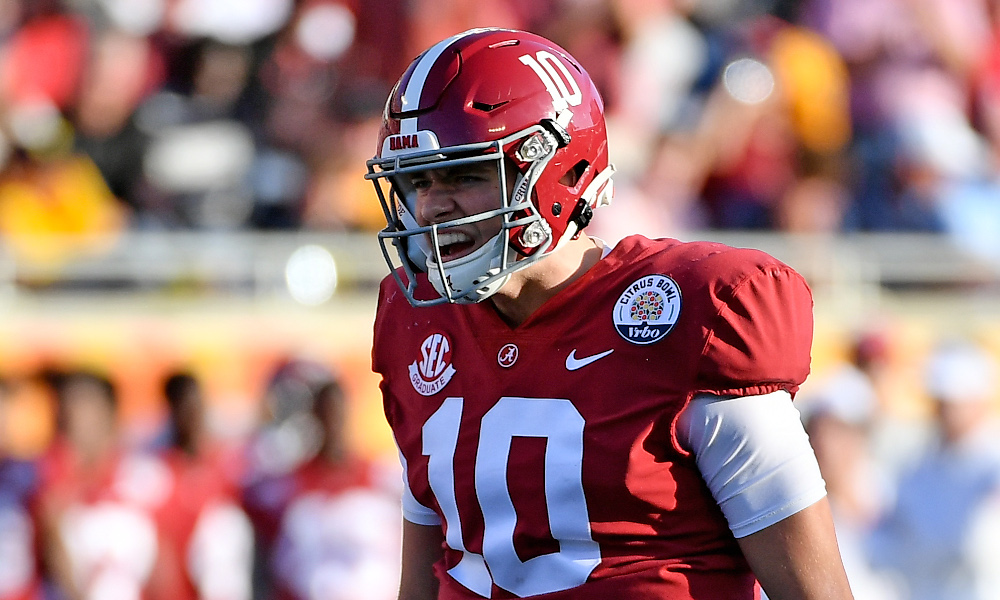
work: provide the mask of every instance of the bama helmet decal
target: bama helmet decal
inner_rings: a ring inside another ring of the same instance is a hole
[[[430,396],[439,392],[449,383],[457,371],[451,363],[451,343],[448,337],[441,333],[434,333],[429,336],[420,344],[420,357],[408,366],[409,379],[416,392],[424,396]]]
[[[624,339],[632,343],[643,345],[651,344],[661,340],[672,330],[678,319],[681,307],[681,295],[679,287],[673,279],[664,275],[654,274],[644,276],[630,284],[616,301],[613,313],[615,328]]]

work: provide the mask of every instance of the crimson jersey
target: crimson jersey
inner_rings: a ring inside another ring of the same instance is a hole
[[[399,574],[399,492],[386,489],[374,464],[351,456],[336,464],[318,455],[290,473],[257,482],[248,493],[247,502],[253,506],[252,511],[268,562],[268,574],[274,587],[266,596],[275,600],[301,600],[315,598],[334,600],[386,600],[395,598]]]
[[[240,522],[245,522],[246,538],[249,542],[249,521],[240,508],[234,473],[228,463],[233,461],[220,449],[207,450],[196,457],[176,448],[171,448],[162,452],[159,458],[163,467],[161,482],[163,496],[153,512],[158,531],[159,549],[156,566],[151,576],[148,597],[152,600],[216,600],[228,593],[232,586],[226,586],[220,592],[219,577],[213,580],[206,570],[212,568],[227,568],[231,578],[250,578],[249,565],[243,574],[229,559],[222,565],[217,557],[220,547],[240,547],[236,540],[240,535]]]
[[[63,547],[72,582],[59,581],[55,583],[75,585],[81,598],[107,597],[110,586],[128,598],[147,599],[147,586],[158,555],[157,529],[151,512],[162,499],[162,466],[157,459],[119,449],[110,452],[92,464],[86,464],[66,439],[57,439],[39,461],[40,483],[34,506],[44,547],[57,543]]]
[[[812,333],[812,298],[805,281],[790,268],[762,252],[709,243],[686,243],[635,236],[624,240],[604,258],[515,329],[505,325],[489,303],[412,308],[390,278],[383,282],[375,326],[373,369],[381,375],[385,412],[406,466],[406,479],[415,500],[439,516],[446,533],[446,553],[437,567],[442,599],[542,596],[547,600],[589,598],[750,599],[759,594],[756,582],[690,454],[679,446],[673,424],[678,414],[696,392],[752,396],[780,390],[795,391],[808,374]]]

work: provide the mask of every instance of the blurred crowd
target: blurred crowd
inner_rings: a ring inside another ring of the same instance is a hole
[[[266,387],[259,427],[240,440],[227,439],[207,418],[211,404],[198,377],[184,370],[167,373],[162,383],[163,424],[158,433],[140,441],[125,432],[117,386],[106,374],[92,370],[52,370],[6,380],[0,386],[0,600],[394,600],[399,577],[401,479],[397,468],[359,455],[348,443],[345,428],[350,402],[336,372],[313,360],[295,359],[280,363]],[[48,395],[57,425],[50,443],[39,453],[24,456],[9,444],[11,422],[27,386]]]
[[[95,369],[45,369],[0,381],[0,600],[394,600],[399,578],[402,484],[395,458],[360,454],[347,427],[354,404],[337,369],[308,358],[278,360],[259,399],[259,420],[242,435],[232,437],[218,420],[219,400],[208,397],[200,377],[182,368],[165,371],[156,403],[163,408],[160,425],[141,436],[128,433],[116,382]],[[996,349],[967,338],[931,340],[917,363],[901,369],[902,342],[881,329],[871,329],[849,340],[837,357],[807,381],[795,399],[825,479],[844,560],[857,600],[994,600],[1000,585],[1000,456]],[[51,440],[32,454],[13,446],[11,431],[26,392],[42,393],[54,408]]]
[[[915,372],[920,401],[909,398],[911,410],[899,410],[899,393],[907,386],[892,367],[896,351],[883,330],[873,330],[856,336],[843,360],[807,382],[796,402],[816,453],[826,484],[845,567],[857,600],[985,600],[996,598],[1000,583],[1000,437],[997,409],[998,367],[994,351],[967,338],[943,338],[934,345]]]
[[[469,27],[491,25],[535,30],[570,50],[587,68],[605,97],[613,157],[618,167],[615,206],[595,214],[594,232],[610,240],[632,232],[677,236],[699,229],[748,229],[817,234],[877,231],[938,233],[987,258],[1000,258],[1000,0],[25,0],[0,0],[0,238],[23,259],[55,263],[105,248],[116,233],[129,230],[269,230],[374,231],[385,223],[364,175],[385,97],[409,61],[425,46]],[[344,436],[345,393],[334,368],[295,359],[277,369],[266,392],[259,427],[238,442],[213,436],[204,413],[209,404],[197,375],[179,369],[162,381],[163,429],[157,437],[137,443],[120,432],[116,384],[101,372],[52,370],[0,382],[0,600],[104,600],[393,599],[398,575],[399,473],[353,453]],[[996,430],[995,353],[967,342],[941,342],[920,370],[927,414],[908,420],[892,402],[901,388],[890,367],[892,342],[876,332],[858,336],[843,363],[810,379],[797,400],[826,480],[857,600],[985,600],[1000,590],[1000,437]],[[25,386],[47,395],[56,409],[55,437],[40,454],[23,457],[6,444],[5,427]]]
[[[302,0],[1,0],[0,5],[0,233],[21,256],[45,262],[101,249],[100,240],[125,229],[262,230],[373,230],[383,225],[378,203],[362,178],[386,95],[409,61],[432,42],[470,27],[490,25],[529,29],[550,37],[579,58],[597,83],[606,101],[613,155],[619,169],[617,208],[596,216],[595,229],[612,240],[638,228],[651,235],[679,235],[694,229],[748,229],[816,233],[871,231],[939,232],[990,258],[1000,257],[1000,160],[1000,2],[986,0]]]

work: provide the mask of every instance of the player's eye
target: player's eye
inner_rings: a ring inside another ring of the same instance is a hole
[[[414,189],[421,190],[426,189],[430,186],[431,182],[429,178],[421,177],[411,177],[410,183]]]
[[[455,181],[458,183],[464,183],[468,184],[475,183],[479,183],[485,180],[485,178],[479,175],[473,174],[462,174],[455,177]]]

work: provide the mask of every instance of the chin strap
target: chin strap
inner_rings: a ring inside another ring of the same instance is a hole
[[[585,201],[587,205],[594,209],[610,205],[613,198],[613,182],[611,179],[616,171],[614,164],[610,164],[604,170],[597,174],[590,184],[587,187],[581,197],[581,201]]]
[[[591,181],[574,207],[569,219],[564,237],[576,238],[581,230],[589,224],[593,215],[593,210],[611,204],[613,197],[613,182],[611,178],[615,172],[615,167],[610,165]]]
[[[452,303],[477,303],[496,293],[507,281],[509,274],[501,276],[505,254],[503,247],[506,243],[506,236],[499,232],[481,247],[464,257],[445,263],[436,260],[436,252],[428,255],[425,266],[429,281],[438,293]],[[437,236],[437,226],[431,229],[434,247],[438,247]]]

